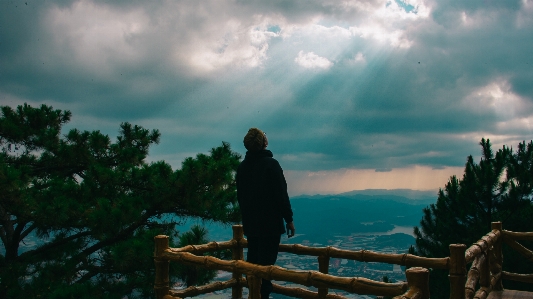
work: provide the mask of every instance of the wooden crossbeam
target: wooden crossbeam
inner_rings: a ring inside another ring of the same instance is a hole
[[[338,249],[330,246],[326,247],[309,247],[298,244],[289,245],[285,244],[280,244],[279,248],[280,252],[286,252],[300,255],[319,256],[324,256],[332,258],[338,258],[354,260],[365,262],[378,262],[401,265],[411,267],[421,267],[439,269],[449,269],[449,258],[429,258],[421,257],[409,254],[392,254],[380,253],[367,250],[363,250],[355,251]]]
[[[501,231],[494,229],[479,240],[467,249],[465,253],[465,257],[467,264],[472,262],[476,256],[480,255],[483,252],[485,252],[497,242],[501,235]]]
[[[211,269],[221,270],[231,272],[237,271],[250,275],[254,275],[261,278],[271,280],[287,281],[307,286],[313,286],[319,288],[333,288],[347,291],[351,293],[376,295],[385,296],[397,296],[407,292],[407,283],[389,283],[379,282],[364,278],[344,277],[339,277],[321,273],[316,271],[299,271],[289,270],[276,266],[262,266],[253,264],[238,260],[230,261],[225,261],[209,256],[197,256],[190,253],[167,250],[161,255],[166,259],[186,264],[200,266]]]
[[[508,235],[504,237],[504,242],[515,250],[517,251],[529,261],[533,261],[533,252],[530,250],[526,248],[515,240],[514,240]]]
[[[504,236],[505,237],[509,237],[515,240],[528,240],[533,241],[533,232],[516,232],[504,230],[502,232]]]
[[[307,299],[318,299],[319,293],[296,287],[285,287],[278,284],[273,283],[273,292],[287,296],[298,298]],[[326,294],[325,297],[327,299],[348,299],[346,297],[334,294]]]
[[[504,271],[502,271],[502,278],[504,279],[522,282],[529,283],[533,283],[533,274],[523,274],[511,273]]]

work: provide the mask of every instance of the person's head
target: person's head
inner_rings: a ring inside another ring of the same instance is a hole
[[[268,140],[265,133],[259,129],[257,128],[250,128],[244,138],[243,142],[246,149],[250,151],[258,151],[264,149],[268,146]]]

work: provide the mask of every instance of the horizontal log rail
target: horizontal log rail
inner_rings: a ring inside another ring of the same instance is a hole
[[[385,296],[396,296],[401,295],[407,291],[407,283],[389,283],[379,282],[364,278],[340,277],[321,273],[317,271],[300,271],[290,270],[277,266],[262,266],[239,260],[226,261],[210,256],[197,256],[193,254],[185,252],[174,252],[167,250],[162,253],[162,257],[167,260],[179,262],[185,264],[204,267],[210,269],[222,270],[229,272],[239,272],[270,280],[286,281],[308,286],[332,288],[343,290],[351,293],[376,295]]]
[[[499,230],[494,229],[484,236],[466,250],[465,254],[466,264],[473,262],[474,258],[479,255],[485,252],[489,249],[500,239],[501,233]]]
[[[301,288],[287,287],[274,284],[274,292],[299,298],[342,299],[346,297],[328,293],[328,288],[342,290],[352,293],[386,296],[397,296],[397,298],[410,298],[415,295],[421,298],[429,298],[429,270],[422,268],[412,268],[407,270],[406,274],[411,281],[399,283],[385,283],[364,278],[346,277],[339,277],[328,274],[330,257],[350,259],[367,262],[382,262],[410,266],[428,265],[432,267],[447,268],[449,258],[435,259],[422,258],[408,254],[386,254],[363,250],[359,251],[342,250],[332,247],[315,248],[298,245],[280,245],[279,251],[303,255],[309,255],[318,257],[320,271],[297,271],[285,269],[277,266],[260,266],[245,262],[242,250],[247,247],[247,240],[243,238],[242,226],[233,226],[234,235],[232,240],[224,242],[211,242],[200,245],[190,245],[179,248],[168,248],[168,236],[157,236],[154,257],[156,264],[156,282],[154,287],[156,291],[157,298],[178,298],[191,297],[215,291],[232,288],[232,298],[242,298],[242,287],[248,287],[250,291],[250,298],[257,297],[261,278],[272,280],[286,281],[307,286],[313,286],[318,288],[318,293]],[[170,290],[168,284],[168,261],[176,261],[180,263],[225,271],[233,273],[233,278],[224,282],[218,282],[199,287],[190,287],[180,290]],[[233,253],[233,261],[220,260],[211,256],[203,256],[202,253],[231,249]],[[242,278],[242,274],[246,274],[249,279]]]
[[[318,292],[310,291],[302,288],[294,287],[285,287],[275,283],[273,283],[273,292],[287,296],[298,298],[307,299],[314,299],[318,298]],[[332,294],[326,294],[324,299],[348,299],[348,298],[340,295]]]
[[[223,250],[232,249],[240,245],[243,248],[247,248],[247,239],[241,239],[240,241],[236,240],[232,240],[223,242],[219,242],[213,241],[206,244],[198,245],[189,245],[179,248],[169,248],[170,251],[175,252],[188,252],[196,254],[201,254],[206,252],[210,252]]]
[[[204,294],[229,288],[238,285],[247,286],[248,281],[242,277],[240,282],[234,279],[223,282],[217,282],[198,287],[192,286],[182,290],[170,290],[168,299],[173,298],[171,299],[179,298],[192,297]],[[318,295],[318,292],[314,292],[303,288],[293,287],[285,287],[275,283],[273,283],[273,292],[287,296],[305,299],[316,299]],[[348,298],[340,295],[332,294],[327,294],[325,299],[348,299]]]
[[[533,251],[518,243],[517,240],[533,240],[533,232],[515,232],[503,230],[501,222],[494,222],[492,225],[492,231],[484,236],[465,251],[465,263],[473,263],[468,273],[467,280],[465,286],[465,298],[470,299],[474,298],[481,299],[486,299],[492,290],[503,290],[501,279],[511,280],[529,283],[533,283],[533,274],[524,274],[510,273],[502,270],[502,244],[504,243],[519,253],[526,259],[533,262]],[[475,287],[479,282],[479,288],[476,292]]]
[[[298,244],[289,245],[285,244],[280,244],[279,251],[301,255],[317,256],[321,256],[354,260],[362,262],[378,262],[413,267],[420,267],[442,269],[449,269],[449,258],[429,258],[421,257],[410,254],[392,254],[380,253],[367,250],[363,250],[355,251],[338,249],[330,246],[326,247],[309,247]]]
[[[528,240],[533,241],[533,232],[516,232],[504,230],[503,229],[502,233],[505,239],[507,237],[516,240]]]
[[[516,281],[521,282],[529,283],[533,283],[533,274],[523,274],[511,273],[504,271],[502,271],[502,278],[504,279]]]
[[[529,261],[533,262],[533,251],[525,247],[516,241],[519,240],[526,240],[533,241],[533,232],[516,232],[504,230],[502,231],[503,239],[504,243],[519,253],[525,258]],[[513,273],[502,271],[501,274],[502,279],[528,283],[533,283],[533,274],[523,274]]]
[[[242,287],[249,287],[249,299],[258,299],[261,278],[270,280],[285,281],[318,288],[318,293],[303,288],[283,286],[273,283],[273,292],[293,297],[307,299],[347,299],[342,296],[328,293],[328,289],[337,289],[352,293],[383,296],[396,296],[395,299],[429,298],[429,271],[424,268],[449,269],[450,289],[450,298],[485,299],[492,290],[503,290],[501,280],[505,279],[533,283],[533,274],[519,274],[502,271],[502,244],[505,243],[520,253],[529,260],[533,262],[533,252],[520,244],[515,240],[533,240],[533,232],[513,232],[503,230],[501,222],[494,222],[490,232],[468,248],[461,244],[450,244],[450,257],[438,258],[426,258],[408,254],[389,254],[363,250],[356,251],[339,249],[334,247],[310,247],[297,244],[280,244],[279,252],[318,257],[319,271],[295,271],[276,266],[262,266],[244,262],[243,248],[247,248],[248,244],[243,235],[242,226],[233,226],[233,239],[225,242],[211,242],[201,245],[190,245],[179,248],[168,248],[168,236],[157,236],[154,257],[156,265],[156,280],[154,286],[157,299],[185,298],[221,290],[232,288],[232,298],[242,298]],[[375,262],[402,265],[412,267],[406,271],[407,283],[385,283],[363,278],[333,276],[328,274],[330,258],[339,258],[364,262]],[[168,273],[169,261],[176,261],[180,263],[231,272],[233,278],[224,282],[217,282],[198,287],[195,286],[180,290],[170,290]],[[231,249],[234,257],[231,261],[220,260],[203,253]],[[466,268],[469,263],[473,263],[467,274]],[[248,279],[241,276],[246,274]]]
[[[512,248],[519,253],[529,261],[533,261],[533,252],[522,245],[507,235],[508,236],[504,236],[504,242]]]
[[[208,293],[215,291],[222,290],[239,284],[233,279],[230,280],[225,282],[217,282],[207,285],[199,287],[193,286],[187,288],[187,289],[175,291],[176,290],[170,290],[171,297],[183,298],[184,297],[192,297]],[[277,293],[289,296],[300,298],[304,298],[315,299],[319,293],[300,288],[293,288],[285,287],[275,283],[273,283],[274,293]],[[331,294],[327,294],[326,299],[347,299],[346,297],[339,295]],[[247,282],[246,279],[242,277],[241,284],[246,286]]]
[[[325,247],[310,247],[298,244],[289,245],[287,244],[279,244],[279,252],[284,252],[298,255],[319,256],[334,258],[339,258],[359,261],[362,262],[377,262],[400,265],[410,267],[421,267],[439,269],[449,269],[449,258],[429,258],[421,257],[410,254],[390,254],[375,252],[367,250],[363,250],[355,251],[339,249],[331,246]],[[196,254],[221,250],[232,249],[238,246],[246,249],[248,245],[246,238],[239,241],[233,240],[222,242],[211,242],[201,245],[189,245],[179,248],[170,248],[169,250],[173,252],[188,252]]]

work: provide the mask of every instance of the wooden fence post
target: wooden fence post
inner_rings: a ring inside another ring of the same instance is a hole
[[[329,265],[330,257],[328,256],[318,256],[319,270],[319,272],[326,274],[330,273],[329,272]],[[328,288],[318,288],[318,298],[321,299],[325,299],[328,293]]]
[[[164,235],[158,235],[154,237],[155,245],[154,255],[155,269],[155,278],[154,289],[157,299],[162,299],[164,296],[169,294],[169,261],[161,257],[164,251],[169,248],[169,240],[168,236]]]
[[[248,285],[249,291],[249,295],[248,299],[261,299],[261,295],[260,291],[261,291],[262,278],[252,274],[248,275],[247,276]],[[267,299],[269,298],[264,298]]]
[[[421,291],[422,293],[421,297],[416,297],[422,299],[430,299],[429,284],[429,270],[425,268],[419,267],[413,267],[406,270],[406,276],[409,288],[415,288]]]
[[[450,256],[450,266],[449,270],[450,292],[450,299],[465,299],[466,268],[466,261],[465,257],[466,245],[462,244],[449,244]]]
[[[493,246],[492,252],[489,256],[490,264],[490,268],[493,273],[491,274],[496,275],[496,271],[501,273],[503,264],[502,245],[503,239],[502,226],[502,222],[492,222],[491,225],[492,230],[496,229],[500,231],[500,235],[498,239]],[[502,280],[500,275],[500,279],[496,283],[493,289],[495,291],[502,291],[503,289]]]
[[[244,255],[243,248],[241,244],[244,237],[243,233],[243,229],[242,225],[232,225],[233,235],[233,240],[237,241],[235,246],[232,250],[232,260],[244,260]],[[242,278],[242,273],[238,272],[232,272],[232,278],[237,280],[238,284],[232,288],[232,299],[238,299],[242,298],[242,286],[240,282]]]

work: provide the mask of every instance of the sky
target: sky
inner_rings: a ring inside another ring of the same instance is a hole
[[[472,154],[477,162],[481,154],[480,139],[489,138],[495,150],[505,145],[516,148],[519,142],[532,140],[533,127],[533,0],[474,0],[470,1],[426,0],[194,0],[114,1],[92,0],[61,1],[1,0],[0,5],[0,104],[15,107],[24,103],[36,106],[44,104],[73,112],[72,120],[64,129],[99,130],[115,139],[122,121],[161,131],[161,142],[151,148],[149,161],[165,160],[177,170],[185,158],[229,142],[233,150],[244,156],[243,138],[249,128],[258,127],[267,133],[270,149],[283,168],[291,195],[336,193],[364,189],[394,189],[437,190],[445,185],[451,175],[462,176],[467,156]]]

